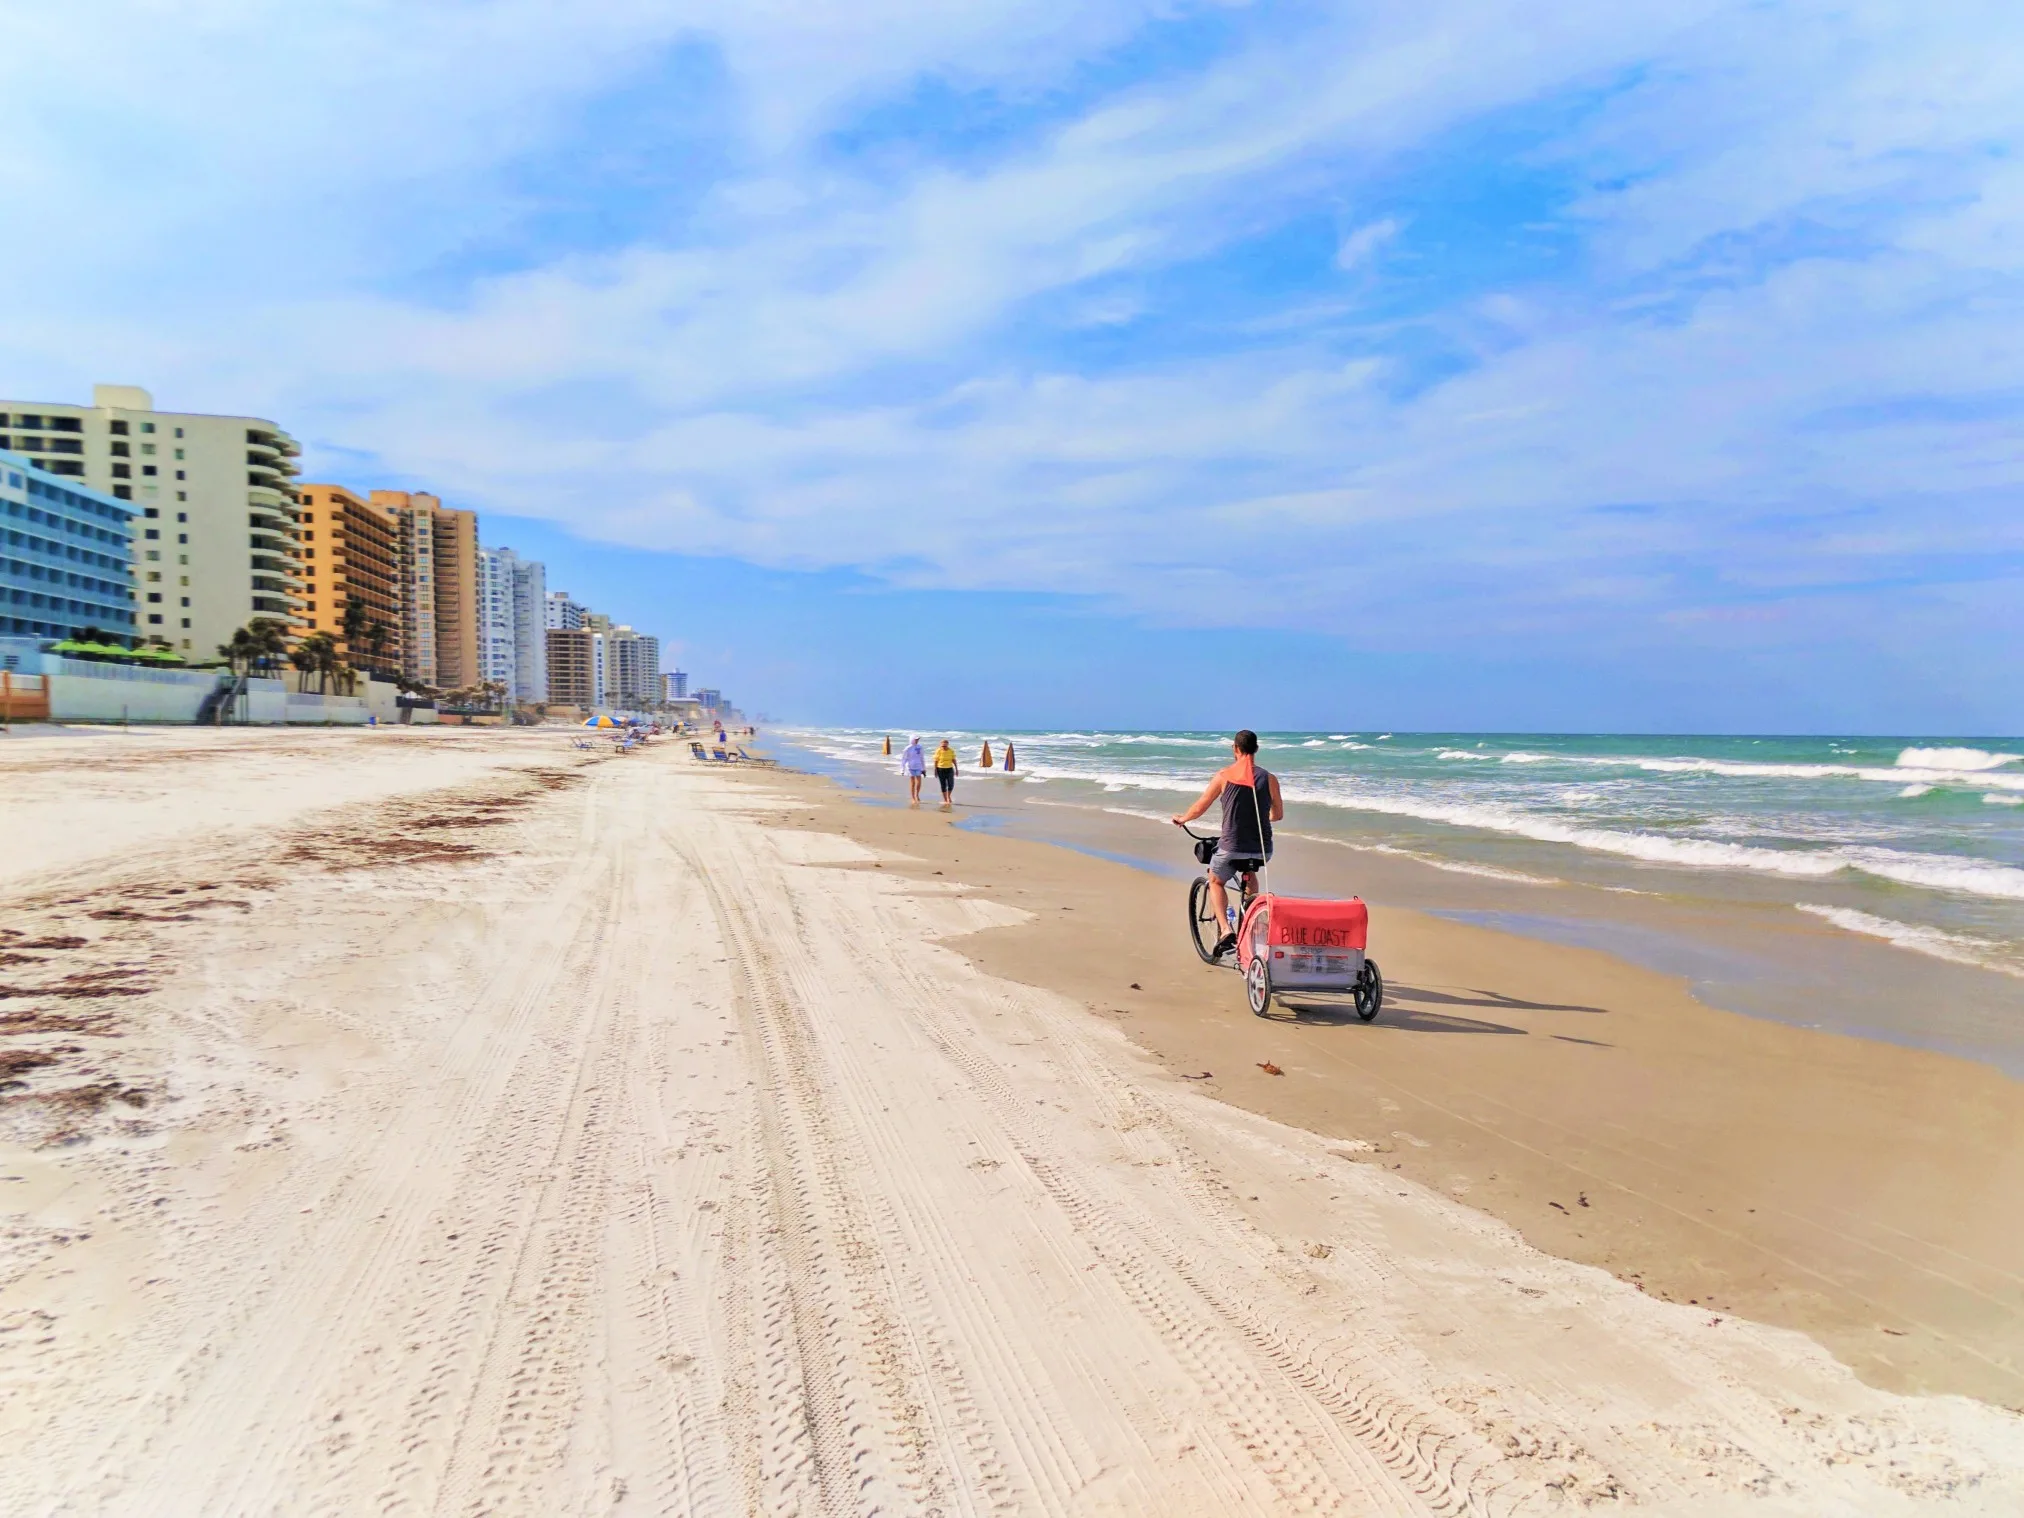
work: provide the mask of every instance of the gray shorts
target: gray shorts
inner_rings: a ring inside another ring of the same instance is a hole
[[[1213,856],[1209,864],[1209,870],[1213,877],[1227,887],[1236,875],[1247,872],[1257,872],[1270,857],[1269,852],[1262,860],[1256,855],[1230,855],[1219,848]]]

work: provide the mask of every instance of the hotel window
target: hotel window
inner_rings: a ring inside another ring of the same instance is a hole
[[[186,479],[186,471],[180,469],[175,472],[175,476],[178,481],[182,481]],[[179,492],[179,499],[186,498]]]
[[[140,425],[140,431],[144,434],[153,434],[156,430],[155,424],[151,422],[142,422]],[[151,446],[149,451],[152,451]]]
[[[184,430],[181,426],[174,429],[174,436],[179,439],[184,437]],[[178,451],[178,457],[182,456]]]
[[[112,434],[125,437],[129,431],[128,423],[122,420],[115,420],[110,423],[109,429]],[[114,445],[117,451],[125,452],[125,445]]]
[[[142,444],[140,452],[144,456],[153,456],[156,452],[156,446],[153,444]]]
[[[187,609],[191,603],[189,597],[185,596],[180,598],[180,606]],[[188,625],[186,620],[183,625]]]
[[[157,475],[158,471],[156,466],[151,464],[144,464],[142,467],[142,475],[145,477],[151,477]]]

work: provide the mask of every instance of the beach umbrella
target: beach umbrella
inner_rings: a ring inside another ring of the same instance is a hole
[[[984,741],[980,758],[980,767],[987,769],[993,767],[993,758],[988,739]]]
[[[1006,745],[1003,769],[1009,775],[1015,770],[1016,764],[1015,748],[1012,741],[1008,740]]]
[[[587,728],[602,729],[612,729],[617,727],[617,723],[609,716],[604,714],[598,714],[585,721],[583,725]]]

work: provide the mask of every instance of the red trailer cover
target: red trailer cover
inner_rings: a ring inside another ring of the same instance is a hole
[[[1366,905],[1359,897],[1346,900],[1321,900],[1271,896],[1269,900],[1268,942],[1271,947],[1292,947],[1365,950],[1367,946],[1368,915]]]

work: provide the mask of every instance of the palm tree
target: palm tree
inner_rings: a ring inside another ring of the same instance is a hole
[[[390,630],[385,622],[374,620],[365,635],[370,654],[370,667],[376,672],[384,672],[383,655],[385,647],[390,635]]]
[[[218,646],[218,652],[228,663],[236,677],[244,677],[250,673],[261,657],[262,646],[260,641],[247,627],[243,626],[235,630],[228,642]]]
[[[257,646],[255,662],[261,669],[274,669],[288,654],[288,630],[285,623],[272,618],[256,617],[249,621],[246,630]]]
[[[364,603],[354,594],[347,594],[345,607],[340,620],[346,655],[354,661],[358,658],[366,631],[369,612]]]
[[[335,641],[328,632],[318,631],[303,637],[289,656],[290,661],[302,674],[315,673],[319,679],[319,692],[328,694],[330,682],[340,663]]]
[[[306,690],[306,676],[317,668],[317,655],[311,639],[303,639],[287,657],[298,673],[297,691]]]

